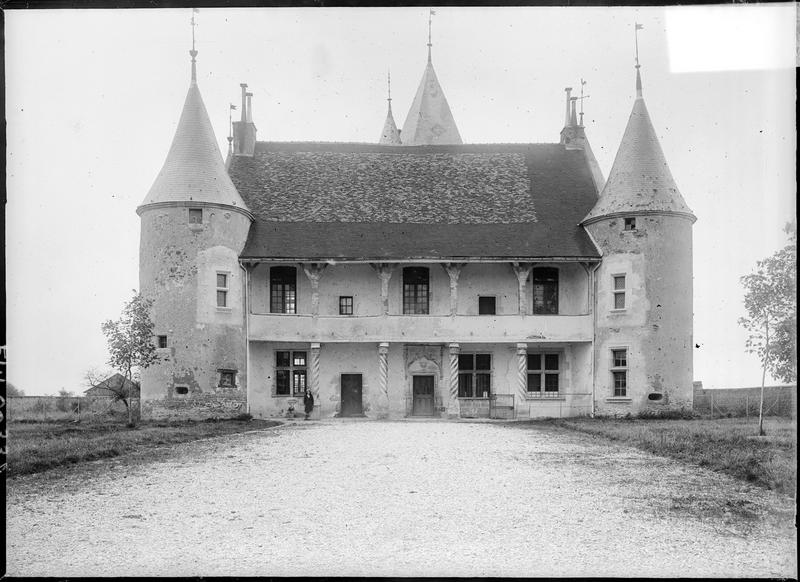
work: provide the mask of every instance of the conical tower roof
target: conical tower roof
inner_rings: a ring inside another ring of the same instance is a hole
[[[641,93],[641,80],[637,67],[637,96],[612,168],[598,201],[583,222],[590,223],[602,218],[616,215],[640,213],[662,213],[684,215],[694,221],[695,217],[680,193],[668,166]]]
[[[420,84],[407,116],[400,135],[403,145],[456,144],[463,144],[462,140],[445,96],[435,72],[429,55],[428,61]]]
[[[401,145],[401,141],[400,134],[395,123],[390,105],[388,110],[386,119],[379,142],[381,145]]]
[[[227,173],[208,114],[195,79],[193,65],[193,76],[173,141],[164,164],[141,206],[170,202],[196,202],[228,205],[248,210]]]

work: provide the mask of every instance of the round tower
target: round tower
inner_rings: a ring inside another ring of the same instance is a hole
[[[207,112],[196,81],[196,52],[193,46],[191,81],[177,129],[164,165],[137,212],[141,219],[140,258],[140,291],[154,301],[151,316],[154,323],[159,361],[141,372],[142,414],[146,417],[182,416],[187,417],[231,416],[246,411],[246,351],[244,293],[244,272],[237,261],[247,238],[252,216],[227,174]]]
[[[639,67],[636,63],[636,99],[610,174],[597,203],[582,223],[599,247],[603,258],[595,276],[595,357],[594,398],[596,413],[613,415],[670,409],[691,408],[693,372],[693,321],[692,226],[696,219],[680,194],[667,164],[642,95]]]

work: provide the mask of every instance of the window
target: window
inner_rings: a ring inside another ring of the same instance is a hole
[[[612,365],[611,369],[613,380],[613,393],[614,397],[625,397],[627,394],[627,349],[614,349],[612,352]]]
[[[492,315],[496,314],[496,297],[492,296],[479,296],[478,301],[478,311],[479,315],[486,315],[490,314]]]
[[[279,313],[296,314],[296,267],[272,267],[270,270],[270,313]]]
[[[558,397],[560,381],[559,376],[559,354],[555,353],[532,353],[527,355],[527,366],[528,370],[527,381],[527,388],[529,396],[538,397]]]
[[[216,277],[217,279],[216,285],[217,289],[216,293],[217,297],[217,307],[228,307],[227,297],[228,293],[228,283],[229,275],[226,273],[217,273]]]
[[[233,370],[218,370],[219,374],[219,381],[218,386],[220,387],[231,388],[236,387],[236,377],[237,371]]]
[[[460,354],[458,362],[459,371],[458,384],[458,397],[487,397],[491,395],[491,354]]]
[[[307,384],[307,352],[303,351],[276,351],[276,376],[275,395],[300,395],[304,394]]]
[[[353,296],[339,296],[339,315],[353,315]]]
[[[176,394],[181,396],[186,395],[190,392],[188,386],[175,386],[174,389]]]
[[[626,305],[625,297],[626,287],[626,275],[613,275],[613,283],[614,309],[625,309]]]
[[[533,314],[558,314],[558,269],[554,268],[535,268],[533,271]]]
[[[203,213],[202,209],[198,208],[189,208],[189,224],[203,224]]]
[[[403,269],[403,314],[429,314],[429,272],[428,268],[422,267],[408,267]]]
[[[165,335],[158,335],[157,338],[157,347],[163,349],[163,348],[167,348],[167,336]]]
[[[629,231],[636,230],[636,218],[630,217],[632,218],[625,218],[624,221],[624,230]]]

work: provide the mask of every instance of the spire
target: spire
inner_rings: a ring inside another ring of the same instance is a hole
[[[191,82],[196,84],[196,57],[198,52],[195,48],[195,28],[196,24],[194,15],[200,11],[196,8],[193,8],[191,21],[192,31],[192,49],[190,50],[191,62]]]
[[[387,79],[388,97],[387,96],[388,108],[387,115],[380,139],[378,144],[387,145],[401,145],[400,135],[398,131],[393,117],[391,105],[391,84],[390,71],[387,75]]]
[[[668,166],[639,87],[630,117],[608,179],[597,203],[584,220],[584,224],[594,222],[603,218],[635,213],[683,215],[693,222],[697,220],[680,193]]]
[[[429,18],[429,26],[428,59],[421,81],[400,133],[403,145],[462,144],[462,140],[449,106],[432,64],[431,55],[430,27],[431,17],[435,13],[431,8]]]
[[[432,16],[435,15],[435,11],[431,8],[429,9],[428,34],[428,41],[427,45],[428,49],[428,61],[430,64],[432,57],[431,58],[432,41],[432,36],[431,32],[432,26]]]
[[[643,29],[643,25],[635,22],[635,53],[636,85],[636,98],[638,99],[642,98],[642,85],[640,71],[640,67],[638,51],[638,30]]]
[[[171,146],[163,166],[155,180],[142,205],[189,202],[210,203],[233,206],[246,210],[246,206],[233,184],[226,170],[208,114],[195,79],[190,84],[181,115]]]

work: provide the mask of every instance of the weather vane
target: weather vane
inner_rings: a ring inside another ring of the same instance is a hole
[[[579,125],[583,127],[583,118],[584,114],[583,109],[583,99],[591,97],[588,95],[584,95],[584,86],[587,82],[582,78],[580,79],[581,87],[581,91],[579,99],[580,101],[580,120]]]

